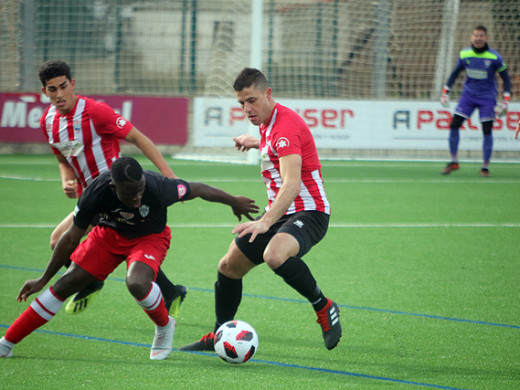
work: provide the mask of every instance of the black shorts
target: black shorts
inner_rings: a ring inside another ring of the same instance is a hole
[[[265,249],[274,235],[282,232],[290,234],[299,242],[300,249],[296,257],[302,257],[316,244],[324,237],[327,231],[330,217],[328,214],[318,211],[303,211],[297,213],[283,216],[279,221],[272,225],[266,233],[257,236],[253,242],[249,243],[250,234],[240,237],[235,237],[235,242],[240,250],[255,264],[260,264],[264,261],[263,256]]]

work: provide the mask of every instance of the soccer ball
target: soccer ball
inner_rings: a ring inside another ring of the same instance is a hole
[[[217,354],[220,358],[230,363],[244,363],[253,357],[258,348],[258,337],[253,327],[244,321],[233,320],[227,322],[220,326],[215,334],[214,348]]]

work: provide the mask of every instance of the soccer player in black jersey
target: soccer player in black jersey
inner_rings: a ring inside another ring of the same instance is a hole
[[[170,179],[151,171],[144,171],[135,158],[123,157],[115,161],[110,172],[103,173],[86,189],[79,200],[74,213],[74,222],[60,239],[42,276],[37,279],[26,281],[17,298],[19,302],[26,300],[31,295],[40,291],[68,259],[72,260],[72,266],[57,282],[40,294],[7,330],[5,336],[0,339],[0,357],[10,357],[15,344],[53,318],[67,298],[95,280],[103,280],[123,261],[127,262],[126,285],[131,294],[155,324],[155,334],[149,359],[160,360],[167,358],[171,352],[176,322],[168,313],[160,290],[154,280],[168,250],[171,236],[167,221],[167,207],[175,203],[197,198],[229,205],[239,220],[243,215],[252,220],[251,213],[258,213],[258,206],[249,198],[231,195],[217,188],[201,183],[188,182],[178,179]],[[103,216],[84,241],[80,241],[96,213]]]

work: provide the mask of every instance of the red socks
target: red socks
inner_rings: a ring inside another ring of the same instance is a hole
[[[31,304],[15,321],[8,329],[5,335],[6,340],[13,343],[17,343],[27,336],[35,330],[51,320],[60,309],[64,302],[61,298],[54,294],[51,287],[49,287],[34,300]]]
[[[159,286],[154,282],[152,282],[150,290],[147,295],[142,301],[136,300],[139,305],[144,309],[146,313],[155,324],[162,327],[167,325],[169,321],[169,317],[168,312],[165,307],[163,298]]]
[[[52,291],[52,287],[49,287],[34,300],[30,305],[13,323],[7,330],[5,335],[5,339],[10,342],[15,344],[19,342],[34,331],[52,319],[63,305],[64,301],[60,298]],[[150,290],[147,296],[142,301],[137,301],[154,323],[159,326],[166,326],[169,321],[169,316],[164,303],[160,289],[156,283],[152,282]]]

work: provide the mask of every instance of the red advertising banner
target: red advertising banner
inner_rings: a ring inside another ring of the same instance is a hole
[[[152,97],[130,96],[96,95],[88,95],[88,97],[105,102],[147,136],[155,143],[161,145],[185,145],[188,138],[188,107],[189,99],[181,97]],[[0,142],[21,143],[45,143],[45,138],[39,126],[40,117],[50,104],[48,98],[44,95],[28,93],[0,93]]]

